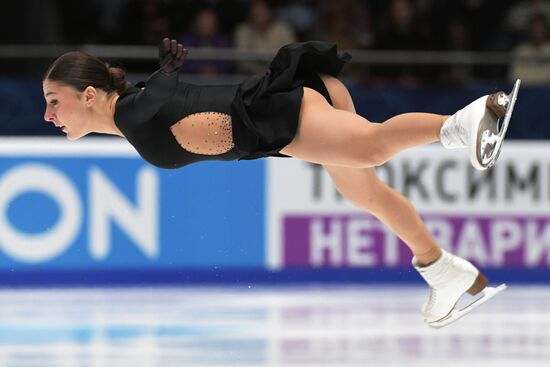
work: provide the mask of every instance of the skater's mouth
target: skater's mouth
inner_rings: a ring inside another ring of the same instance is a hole
[[[66,126],[64,125],[58,124],[54,125],[62,131],[65,132],[66,128]]]

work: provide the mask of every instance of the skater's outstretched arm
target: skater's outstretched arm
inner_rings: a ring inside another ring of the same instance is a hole
[[[183,48],[183,45],[179,44],[174,40],[171,41],[166,37],[159,47],[159,51],[160,69],[151,75],[145,84],[145,88],[137,93],[131,94],[119,100],[117,107],[117,113],[125,115],[123,120],[137,122],[150,120],[158,111],[162,105],[174,95],[178,86],[178,75],[181,67],[187,54],[187,50]]]

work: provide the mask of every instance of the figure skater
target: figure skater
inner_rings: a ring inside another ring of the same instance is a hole
[[[128,86],[123,70],[109,66],[94,56],[81,52],[69,52],[59,57],[50,67],[43,80],[43,90],[47,105],[44,118],[62,130],[71,141],[92,132],[118,135],[127,139],[145,160],[158,167],[171,169],[206,160],[254,159],[268,156],[291,157],[323,165],[330,175],[341,194],[355,205],[371,213],[393,230],[408,246],[414,255],[412,263],[430,287],[430,297],[421,311],[425,320],[431,327],[441,327],[456,320],[491,298],[506,286],[488,287],[488,281],[473,264],[442,249],[437,245],[420,217],[409,201],[377,178],[375,169],[400,151],[419,145],[440,141],[445,148],[468,148],[472,164],[480,170],[492,166],[498,156],[515,100],[519,81],[510,96],[501,92],[480,98],[451,116],[423,113],[406,113],[391,118],[383,123],[372,123],[355,113],[354,104],[346,87],[336,77],[350,58],[348,54],[338,55],[335,44],[315,41],[289,44],[280,49],[265,75],[249,77],[238,85],[218,86],[198,86],[178,81],[178,75],[188,51],[177,41],[164,38],[159,47],[160,69],[151,75],[144,85]],[[483,296],[463,310],[454,306],[465,293]]]

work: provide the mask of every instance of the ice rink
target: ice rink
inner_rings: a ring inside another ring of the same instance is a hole
[[[457,323],[440,330],[433,330],[423,324],[418,310],[427,295],[427,287],[366,286],[325,286],[259,287],[245,285],[241,287],[173,288],[135,288],[32,290],[0,290],[0,367],[78,367],[83,367],[254,366],[412,366],[529,367],[550,365],[550,288],[514,286]]]

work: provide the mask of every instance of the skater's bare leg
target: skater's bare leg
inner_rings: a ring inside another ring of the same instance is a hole
[[[388,186],[378,178],[374,168],[354,168],[324,165],[340,193],[353,204],[371,213],[384,223],[399,237],[407,244],[413,253],[422,264],[428,264],[433,262],[441,255],[441,251],[433,239],[422,220],[413,206],[405,197]],[[331,96],[334,108],[347,111],[355,114],[355,108],[352,99],[344,85],[339,80],[324,75],[322,78]],[[401,120],[402,116],[398,116],[388,123],[395,124],[397,129],[399,124],[408,123]]]
[[[442,327],[457,320],[505,289],[505,284],[495,288],[487,287],[487,279],[469,262],[442,250],[436,244],[416,211],[408,200],[378,179],[374,168],[353,168],[324,164],[340,192],[352,203],[372,213],[389,227],[407,244],[414,254],[413,264],[430,287],[430,297],[421,310],[425,320],[431,327]],[[346,88],[337,79],[324,77],[323,79],[331,96],[335,108],[346,110],[351,113],[355,112],[352,100]],[[458,299],[466,292],[472,294],[484,294],[468,307],[460,310],[454,309]],[[400,115],[394,122],[404,124]],[[460,143],[465,139],[459,137],[456,141]],[[448,143],[450,135],[445,135]]]
[[[393,117],[381,124],[371,122],[353,112],[333,108],[318,92],[305,87],[300,116],[298,131],[292,142],[280,152],[294,157],[308,161],[321,164],[361,168],[372,167],[380,165],[402,150],[416,146],[438,141],[441,128],[447,116],[427,113],[407,113]]]
[[[427,265],[438,259],[441,254],[441,250],[432,237],[418,213],[408,199],[388,186],[378,178],[374,168],[360,169],[336,166],[325,166],[339,192],[349,201],[355,205],[371,213],[387,226],[400,238],[405,242],[422,265]]]

